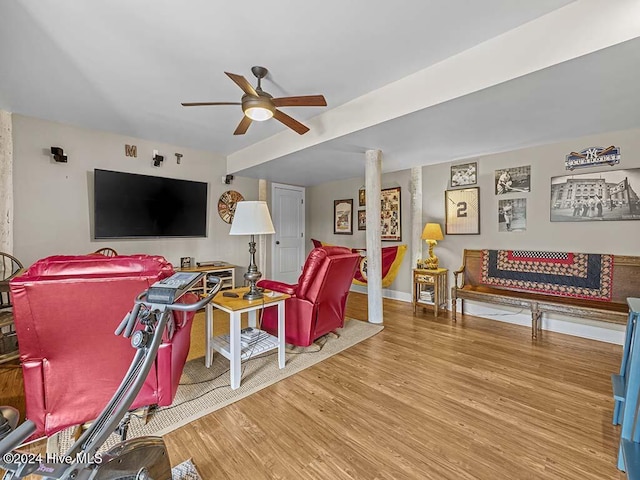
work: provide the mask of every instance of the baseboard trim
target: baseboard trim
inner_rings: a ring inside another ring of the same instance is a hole
[[[625,338],[625,325],[587,320],[545,313],[541,316],[542,330],[550,331],[619,345],[623,345]],[[529,310],[504,307],[497,308],[491,304],[491,308],[480,302],[465,300],[465,314],[498,321],[524,326],[531,328],[531,314]],[[382,289],[382,297],[412,303],[412,298],[410,293],[403,292],[387,289]],[[367,286],[352,285],[350,291],[367,294]],[[457,312],[461,312],[459,299]]]
[[[382,297],[406,302],[411,303],[412,299],[411,294],[404,292],[397,291],[388,289],[382,289]],[[367,294],[368,290],[366,286],[356,285],[352,285],[349,291],[353,291],[359,293]]]
[[[542,330],[550,331],[619,345],[623,345],[625,337],[625,325],[581,319],[570,317],[543,313],[542,318]],[[505,307],[501,308],[490,307],[480,302],[464,300],[465,314],[513,324],[531,327],[531,315],[530,310]],[[461,312],[459,299],[457,311]]]

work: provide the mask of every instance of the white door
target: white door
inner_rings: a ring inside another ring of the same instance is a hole
[[[271,277],[275,280],[292,284],[297,283],[305,260],[305,189],[301,187],[272,183],[272,218],[276,232],[273,238],[272,247],[272,273]]]

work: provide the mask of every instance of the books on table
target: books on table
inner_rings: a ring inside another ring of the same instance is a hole
[[[433,302],[434,300],[434,291],[432,290],[426,289],[428,290],[421,290],[419,296],[419,300],[425,302]]]
[[[248,327],[241,330],[241,342],[249,346],[253,345],[270,336],[267,332],[252,327]]]

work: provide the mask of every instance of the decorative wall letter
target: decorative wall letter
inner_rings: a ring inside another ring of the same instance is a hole
[[[131,145],[125,144],[125,155],[129,157],[137,157],[137,146],[135,145]]]

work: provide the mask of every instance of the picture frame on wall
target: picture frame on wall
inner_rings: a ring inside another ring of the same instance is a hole
[[[401,241],[401,187],[393,187],[381,190],[381,241]]]
[[[473,187],[462,189],[445,191],[445,233],[448,235],[475,235],[480,234],[480,216],[479,193],[479,187]]]
[[[520,167],[513,167],[500,169],[495,171],[495,194],[499,195],[511,193],[531,192],[531,166],[522,166]]]
[[[526,231],[526,198],[516,198],[512,199],[498,200],[498,232],[521,232]]]
[[[358,193],[359,205],[361,207],[366,206],[366,191],[364,187],[360,188]]]
[[[359,210],[358,213],[358,230],[366,230],[366,210]]]
[[[477,162],[472,162],[468,163],[458,165],[451,166],[451,187],[455,187],[471,185],[475,185],[477,182]]]
[[[334,200],[334,234],[344,234],[353,235],[353,199],[342,199],[340,200]]]
[[[633,220],[640,220],[640,192],[638,188],[640,184],[640,168],[633,169],[607,170],[596,173],[574,174],[562,176],[552,177],[551,182],[550,222],[618,221]]]

